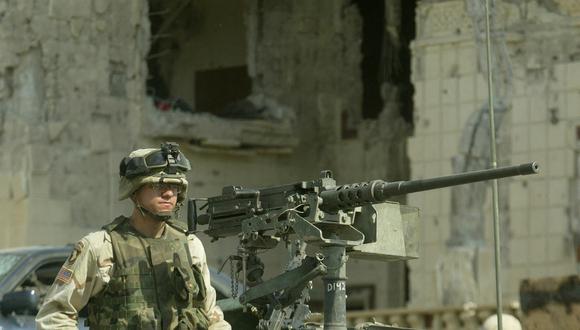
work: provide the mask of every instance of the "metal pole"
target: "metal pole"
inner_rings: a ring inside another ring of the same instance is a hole
[[[324,289],[325,293],[324,300],[324,330],[347,330],[346,317],[346,262],[347,258],[345,245],[328,245],[321,248],[324,258],[324,262],[327,267],[327,274],[323,276]]]
[[[498,193],[498,183],[496,178],[492,182],[493,214],[494,245],[495,267],[496,295],[498,329],[503,330],[502,313],[502,283],[501,270],[500,229],[499,216]],[[497,161],[494,116],[494,105],[493,82],[492,66],[490,24],[490,17],[489,0],[485,0],[486,26],[486,41],[487,67],[489,114],[490,144],[491,168],[497,168]]]

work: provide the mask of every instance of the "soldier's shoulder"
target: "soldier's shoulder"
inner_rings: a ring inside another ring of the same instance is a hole
[[[106,230],[102,229],[97,231],[92,232],[83,237],[80,241],[86,243],[87,247],[93,251],[93,252],[97,253],[104,248],[111,245],[111,236]]]
[[[188,239],[190,246],[191,244],[198,245],[202,245],[202,243],[200,239],[194,234],[192,233],[188,233],[187,236],[187,241]]]

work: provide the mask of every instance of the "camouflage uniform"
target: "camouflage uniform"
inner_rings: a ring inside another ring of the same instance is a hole
[[[119,217],[100,231],[89,234],[77,243],[74,250],[59,272],[36,319],[38,329],[77,328],[78,312],[87,305],[89,312],[88,322],[91,328],[104,329],[183,329],[202,330],[232,329],[223,318],[223,313],[216,305],[216,293],[210,284],[210,277],[204,249],[199,239],[193,235],[187,235],[187,230],[170,220],[174,211],[157,213],[151,212],[134,199],[136,209],[154,219],[165,222],[163,235],[159,238],[144,237],[131,226],[128,218]],[[144,184],[170,184],[181,188],[176,190],[177,198],[176,207],[181,206],[187,195],[188,183],[185,174],[191,167],[189,162],[180,151],[177,144],[169,142],[161,145],[160,149],[137,149],[120,162],[119,200],[124,200],[134,195]]]
[[[37,328],[42,329],[77,329],[77,313],[94,298],[99,296],[109,287],[117,266],[113,257],[113,247],[111,235],[107,230],[102,230],[87,235],[76,244],[75,249],[63,266],[50,290],[42,307],[37,316]],[[201,291],[205,291],[205,298],[199,305],[209,324],[209,329],[231,329],[230,325],[223,319],[223,312],[215,305],[216,295],[215,290],[210,284],[209,272],[204,249],[200,240],[195,235],[188,235],[186,239],[192,261],[195,268],[199,269],[204,285]],[[152,326],[140,324],[137,328],[176,328],[176,320],[169,320],[162,325]],[[174,235],[180,231],[168,225],[161,239],[166,239],[168,235]],[[91,324],[92,329],[96,324]],[[110,325],[104,328],[112,328]],[[144,313],[148,310],[143,308]]]

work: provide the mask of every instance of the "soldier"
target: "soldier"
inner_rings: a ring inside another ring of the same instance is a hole
[[[185,199],[188,185],[185,174],[190,168],[189,162],[179,150],[176,143],[163,143],[160,149],[138,149],[120,162],[119,200],[130,198],[135,206],[129,218],[120,216],[101,230],[91,233],[80,240],[58,274],[36,318],[38,329],[77,328],[78,312],[86,305],[88,309],[88,326],[98,329],[232,329],[223,318],[223,313],[216,304],[216,293],[210,282],[210,276],[202,243],[196,236],[187,234],[187,230],[172,219]]]

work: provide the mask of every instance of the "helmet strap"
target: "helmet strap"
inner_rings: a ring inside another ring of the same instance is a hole
[[[170,219],[171,219],[172,215],[171,213],[167,214],[158,214],[154,213],[142,206],[138,203],[135,204],[137,208],[141,213],[143,217],[148,217],[154,220],[162,222],[166,221]]]

